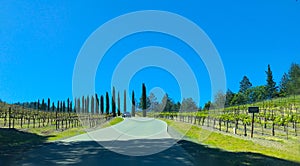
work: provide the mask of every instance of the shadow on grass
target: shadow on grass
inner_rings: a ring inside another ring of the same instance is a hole
[[[297,163],[263,155],[254,153],[240,153],[228,152],[213,148],[208,147],[188,141],[183,140],[164,151],[152,155],[135,157],[136,156],[128,156],[116,153],[108,150],[96,142],[91,141],[79,142],[58,142],[45,144],[44,146],[18,156],[7,164],[14,165],[90,165],[120,165],[124,166],[131,165],[156,166],[166,165],[170,166],[175,165],[251,165],[271,165],[273,166],[278,165],[282,166],[295,165],[300,165]],[[127,150],[135,150],[137,151],[148,150],[152,148],[156,148],[153,144],[157,144],[156,146],[164,146],[165,142],[174,141],[171,139],[162,139],[158,140],[140,139],[139,140],[123,141],[116,141],[112,144],[107,142],[101,142],[109,144],[116,150],[126,151]]]
[[[16,129],[0,128],[0,165],[9,165],[11,161],[13,161],[14,160],[16,156],[24,154],[32,149],[36,148],[43,145],[50,136],[41,136],[39,135],[26,132],[20,131]]]

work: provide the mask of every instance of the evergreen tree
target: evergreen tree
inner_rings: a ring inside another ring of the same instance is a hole
[[[92,96],[91,99],[91,113],[94,114],[95,112],[94,107],[95,109],[94,96]]]
[[[135,104],[135,98],[134,91],[132,91],[132,106],[131,113],[134,118],[135,116],[135,106],[136,102]]]
[[[109,96],[107,91],[106,94],[106,115],[109,115]]]
[[[290,78],[288,91],[290,95],[293,95],[300,94],[300,65],[298,64],[293,63],[290,68],[289,73],[289,78]]]
[[[104,112],[104,100],[103,95],[101,95],[100,100],[100,111],[102,115]]]
[[[50,111],[50,106],[51,102],[50,104],[50,98],[48,98],[48,102],[47,107],[48,105],[47,111]]]
[[[86,99],[86,113],[89,113],[90,111],[90,103],[89,94]]]
[[[274,98],[276,96],[277,92],[276,82],[273,79],[273,75],[269,64],[268,66],[268,70],[266,71],[267,77],[267,81],[266,88],[267,98],[270,99]]]
[[[172,109],[174,104],[172,100],[168,95],[169,94],[165,94],[163,98],[162,99],[161,106],[160,110],[163,112],[170,112],[174,111]],[[185,110],[180,110],[183,111],[187,111]]]
[[[67,102],[67,112],[70,112],[70,99],[68,97]]]
[[[41,110],[44,111],[45,109],[45,103],[44,99],[42,99]]]
[[[116,100],[115,95],[115,87],[113,87],[112,94],[112,102],[111,100],[112,104],[111,102],[112,106],[112,111],[113,117],[116,117],[116,107],[115,98]]]
[[[126,107],[126,90],[124,90],[124,105],[123,112],[125,113],[127,108]]]
[[[96,102],[96,114],[99,114],[99,99],[97,94],[95,94]]]
[[[72,101],[70,101],[69,110],[71,112],[73,112],[72,107]]]
[[[142,105],[143,117],[146,117],[147,101],[146,88],[146,87],[144,83],[142,85]]]
[[[77,107],[76,112],[79,113],[80,113],[81,108],[80,99],[79,97],[77,100]]]
[[[203,110],[207,111],[210,110],[211,105],[211,101],[207,101],[209,102],[205,103]]]
[[[83,95],[82,98],[81,105],[82,103],[81,109],[81,113],[85,113],[85,99]]]
[[[52,102],[52,112],[54,112],[55,106],[54,102]]]
[[[290,79],[287,73],[284,73],[281,79],[279,87],[279,93],[280,97],[286,97],[288,95],[288,91]]]
[[[120,95],[118,91],[118,102],[117,115],[120,116],[121,115],[120,108]]]
[[[241,93],[245,93],[248,89],[252,87],[252,84],[247,76],[244,76],[241,82],[240,83],[240,88],[239,92]]]
[[[60,112],[60,101],[57,101],[57,107],[56,112]]]

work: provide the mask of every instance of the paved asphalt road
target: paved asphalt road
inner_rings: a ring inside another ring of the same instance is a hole
[[[147,118],[129,118],[118,124],[108,128],[96,130],[88,133],[66,139],[58,142],[48,143],[43,146],[14,157],[13,161],[4,161],[5,165],[35,165],[39,166],[56,165],[84,165],[88,166],[99,165],[128,166],[132,165],[143,166],[163,166],[210,165],[264,165],[281,166],[298,165],[300,164],[255,153],[243,152],[230,152],[215,148],[211,148],[188,140],[181,140],[176,142],[174,138],[169,135],[169,133],[173,136],[177,137],[172,128],[167,129],[167,124],[159,120]]]
[[[24,154],[17,159],[14,164],[19,165],[89,165],[123,165],[121,166],[131,165],[194,165],[191,157],[167,132],[167,124],[160,120],[148,118],[128,118],[120,123],[111,127],[97,130],[63,140],[58,142],[47,144],[44,146]]]

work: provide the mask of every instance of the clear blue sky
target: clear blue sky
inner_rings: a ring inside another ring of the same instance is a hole
[[[168,0],[164,1],[138,1],[140,0],[99,2],[85,1],[62,1],[58,0],[46,1],[12,1],[0,1],[0,99],[10,103],[36,100],[49,97],[53,100],[64,100],[72,96],[72,82],[73,70],[77,55],[86,39],[100,26],[111,19],[126,13],[141,10],[163,10],[179,14],[191,20],[205,31],[216,47],[222,59],[226,73],[227,87],[234,92],[238,91],[239,83],[243,76],[247,75],[254,86],[265,84],[267,65],[270,64],[273,71],[275,81],[279,82],[284,72],[287,72],[292,62],[300,63],[300,3],[295,0],[266,0],[238,1],[226,0],[201,2],[197,0],[191,1]],[[211,99],[209,87],[208,74],[201,60],[189,58],[187,54],[194,54],[185,44],[169,36],[156,33],[143,33],[126,37],[112,47],[105,56],[98,69],[96,80],[96,91],[102,95],[110,86],[109,82],[114,68],[126,53],[145,46],[152,45],[168,48],[178,53],[186,60],[196,73],[200,85],[201,95],[201,105]],[[141,83],[145,82],[148,88],[160,86],[175,100],[180,99],[178,85],[173,77],[161,69],[155,68],[148,68],[137,73],[130,84],[130,91],[135,89],[138,98],[140,97]]]

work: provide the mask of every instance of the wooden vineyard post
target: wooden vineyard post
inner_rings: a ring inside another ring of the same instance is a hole
[[[251,138],[253,138],[254,126],[254,115],[255,113],[259,113],[259,107],[248,107],[248,112],[251,113],[252,113],[252,117],[251,132]]]
[[[252,114],[252,118],[251,131],[251,138],[253,138],[254,124],[254,111]]]

